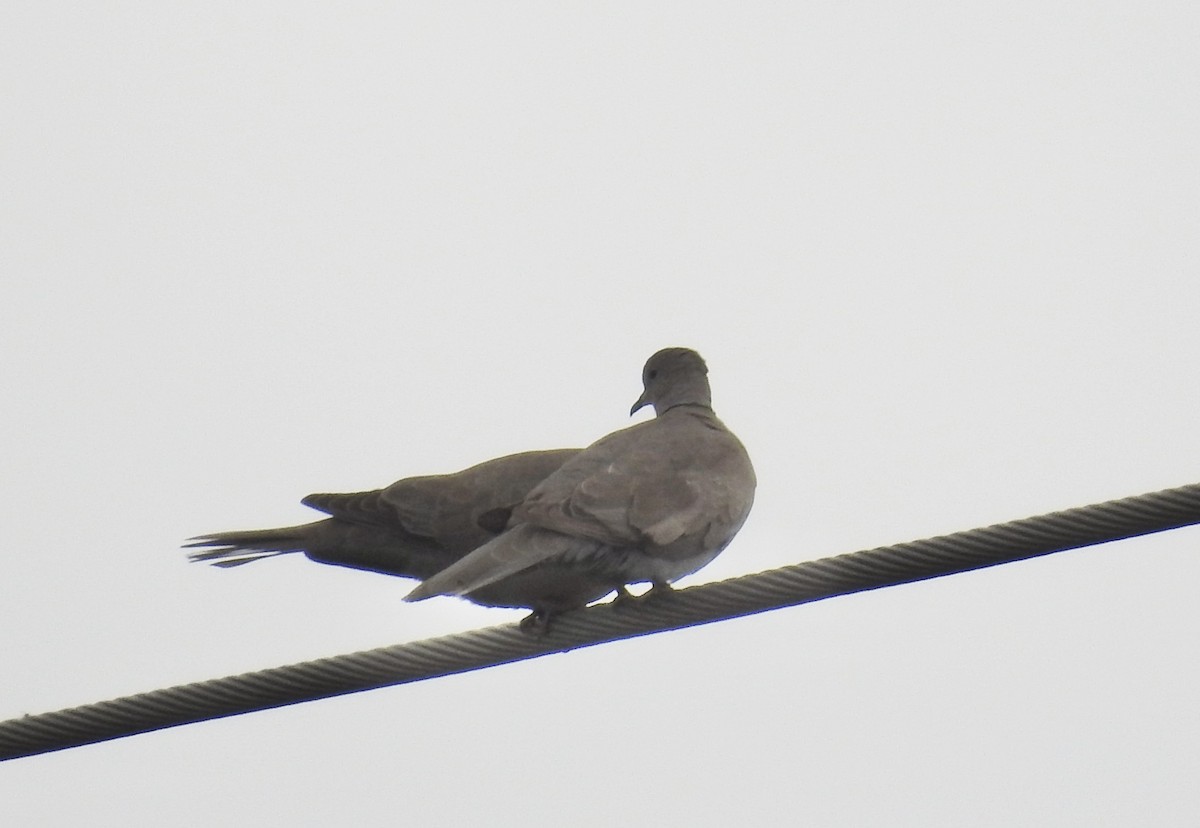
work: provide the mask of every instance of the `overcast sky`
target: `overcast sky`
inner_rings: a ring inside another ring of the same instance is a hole
[[[1200,5],[1039,1],[1000,3],[618,3],[588,4],[6,3],[0,11],[0,212],[3,576],[0,580],[0,719],[53,710],[153,689],[512,621],[522,614],[445,599],[403,605],[409,582],[284,558],[229,571],[188,564],[178,544],[200,532],[291,524],[315,517],[297,501],[308,492],[366,489],[524,449],[583,445],[626,424],[645,358],[664,345],[690,345],[708,358],[716,411],[747,445],[760,477],[755,511],[730,549],[683,585],[1200,481],[1200,150]],[[192,725],[0,765],[0,808],[11,825],[573,825],[1054,826],[1193,825],[1200,809],[1199,530],[1184,530],[433,681]]]

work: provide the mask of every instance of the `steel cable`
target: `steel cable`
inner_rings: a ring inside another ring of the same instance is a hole
[[[28,756],[170,727],[488,667],[641,635],[709,623],[851,593],[920,580],[1200,523],[1200,483],[927,539],[831,557],[631,601],[598,605],[558,617],[548,633],[536,637],[510,624],[168,688],[102,702],[0,722],[0,760]]]

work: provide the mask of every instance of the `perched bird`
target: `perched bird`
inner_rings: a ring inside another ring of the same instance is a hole
[[[707,564],[724,549],[747,519],[757,482],[746,449],[713,413],[706,364],[694,350],[670,347],[651,356],[642,373],[644,389],[629,414],[652,405],[657,417],[606,436],[587,448],[524,453],[495,459],[454,474],[404,479],[384,489],[364,493],[311,495],[302,502],[332,515],[327,520],[279,529],[216,533],[192,539],[190,559],[232,567],[277,554],[304,552],[311,560],[413,578],[422,581],[404,600],[415,601],[443,594],[459,595],[481,605],[532,608],[528,623],[543,627],[553,615],[581,607],[614,591],[625,598],[628,584],[649,582],[656,591]]]
[[[580,450],[563,449],[516,454],[494,459],[453,474],[406,478],[382,489],[358,493],[308,495],[302,503],[332,516],[324,520],[278,529],[220,532],[193,538],[186,548],[199,549],[189,555],[191,560],[210,562],[219,567],[233,567],[281,554],[301,552],[314,561],[421,580],[437,573],[504,530],[512,507],[523,500],[531,489]],[[522,595],[506,595],[502,588],[471,597],[479,603],[495,606],[528,606]]]
[[[580,606],[579,595],[601,589],[627,596],[627,584],[649,582],[658,590],[706,565],[727,546],[749,516],[757,481],[746,449],[713,413],[706,365],[698,353],[689,349],[669,347],[653,355],[642,370],[644,390],[629,413],[651,404],[656,418],[610,434],[574,456],[537,485],[510,512],[507,530],[420,584],[405,598],[411,602],[446,593],[468,597],[504,583],[529,597],[534,616],[546,620],[550,615]]]

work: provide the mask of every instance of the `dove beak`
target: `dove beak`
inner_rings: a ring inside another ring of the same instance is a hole
[[[646,396],[646,393],[643,393],[632,406],[630,410],[630,417],[639,410],[649,404],[649,401]]]

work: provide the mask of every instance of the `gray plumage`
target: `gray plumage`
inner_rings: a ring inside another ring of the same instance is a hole
[[[406,478],[380,490],[357,493],[309,495],[301,502],[332,516],[322,521],[275,529],[220,532],[193,538],[186,548],[197,549],[188,557],[223,567],[233,567],[281,554],[301,552],[313,561],[423,580],[442,570],[504,530],[513,506],[521,502],[533,487],[580,450],[562,449],[517,454],[494,459],[453,474]],[[470,597],[480,603],[492,606],[532,607],[529,596],[500,587]],[[601,591],[587,600],[603,597]]]
[[[757,480],[745,448],[713,413],[706,365],[696,351],[670,347],[651,356],[643,371],[644,391],[630,412],[652,404],[657,418],[608,435],[575,456],[532,489],[512,511],[507,530],[416,587],[405,600],[415,601],[442,594],[471,596],[494,585],[528,580],[565,585],[581,583],[623,592],[626,584],[648,582],[659,588],[706,565],[722,551],[742,526],[752,505]],[[535,612],[552,613],[572,608],[560,602],[534,605]]]
[[[656,418],[610,434],[587,448],[524,453],[491,460],[454,474],[408,478],[381,490],[360,493],[309,495],[303,502],[332,516],[326,520],[280,529],[216,533],[192,539],[190,559],[229,567],[280,554],[301,552],[315,561],[419,579],[421,583],[405,598],[408,602],[450,593],[484,605],[532,608],[535,621],[588,604],[615,590],[623,596],[627,584],[649,582],[658,590],[706,565],[723,550],[742,526],[752,506],[756,480],[746,449],[713,413],[706,364],[694,350],[668,347],[652,356],[643,368],[643,392],[629,413],[653,405]]]

